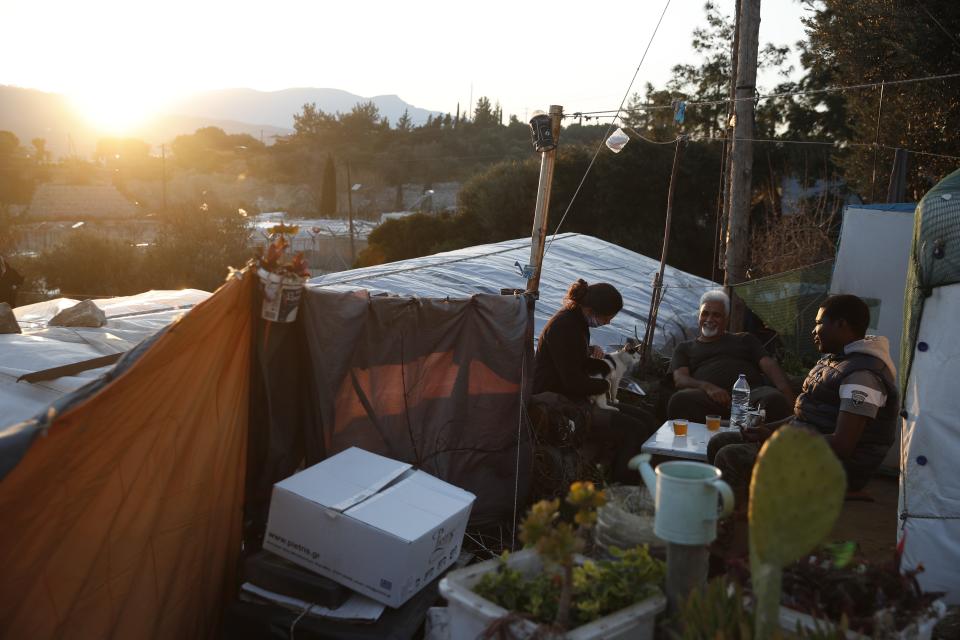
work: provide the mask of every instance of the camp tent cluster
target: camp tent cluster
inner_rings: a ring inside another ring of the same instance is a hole
[[[529,259],[529,240],[510,241],[316,278],[306,288],[297,323],[285,325],[260,321],[258,282],[253,272],[238,272],[209,299],[200,291],[182,305],[170,304],[162,328],[139,342],[132,335],[109,353],[123,353],[116,365],[83,375],[4,415],[0,428],[0,511],[6,515],[1,535],[0,627],[13,637],[206,637],[214,635],[224,603],[236,592],[235,566],[244,535],[255,534],[264,517],[271,484],[352,445],[411,463],[478,496],[470,522],[480,524],[515,517],[530,476],[532,444],[523,416],[535,338],[574,279],[611,282],[623,292],[626,306],[611,326],[596,330],[593,340],[612,348],[644,332],[656,261],[586,235],[562,234],[548,243],[538,303],[512,292],[526,284],[519,268]],[[957,497],[960,491],[949,471],[960,447],[956,396],[943,386],[958,376],[943,370],[960,362],[946,329],[957,314],[959,173],[917,215],[906,292],[911,313],[901,352],[907,394],[901,481],[900,535],[906,535],[907,557],[944,568],[930,572],[927,585],[946,588],[958,598]],[[653,346],[662,353],[695,334],[698,300],[712,282],[669,268]],[[39,325],[18,338],[18,370],[0,370],[1,402],[20,384],[13,377],[51,364],[23,355],[45,341],[28,339]],[[95,338],[99,355],[119,332],[119,317]],[[80,332],[76,343],[92,342]]]

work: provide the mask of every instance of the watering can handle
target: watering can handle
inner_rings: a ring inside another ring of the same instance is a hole
[[[734,504],[734,495],[730,486],[724,481],[720,479],[715,479],[713,483],[719,492],[721,500],[721,505],[717,517],[719,519],[729,516],[733,512]]]

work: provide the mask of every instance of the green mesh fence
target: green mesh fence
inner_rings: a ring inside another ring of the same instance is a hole
[[[902,334],[900,372],[901,393],[905,394],[914,352],[915,343],[925,300],[934,288],[960,282],[960,169],[945,177],[926,194],[916,208],[913,239],[905,289],[904,314],[904,330]]]
[[[733,287],[734,292],[767,327],[777,333],[781,347],[806,365],[812,364],[820,355],[813,343],[811,333],[820,303],[827,297],[833,272],[833,259],[809,266],[739,284]]]

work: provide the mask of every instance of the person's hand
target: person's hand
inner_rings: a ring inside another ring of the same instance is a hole
[[[760,443],[764,442],[772,435],[773,431],[764,424],[759,424],[752,427],[745,427],[742,432],[743,437],[746,442],[753,442]]]
[[[726,406],[730,404],[731,400],[729,393],[725,390],[717,386],[707,382],[703,389],[703,390],[712,401],[718,404]]]
[[[590,352],[590,357],[598,359],[602,359],[605,354],[604,350],[600,346],[594,345],[589,346]]]

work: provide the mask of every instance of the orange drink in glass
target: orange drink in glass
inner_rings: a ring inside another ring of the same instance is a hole
[[[673,431],[676,436],[687,436],[688,422],[686,419],[674,419],[672,423],[673,427]]]
[[[705,424],[708,431],[714,432],[719,430],[721,425],[721,419],[720,415],[707,415]]]

